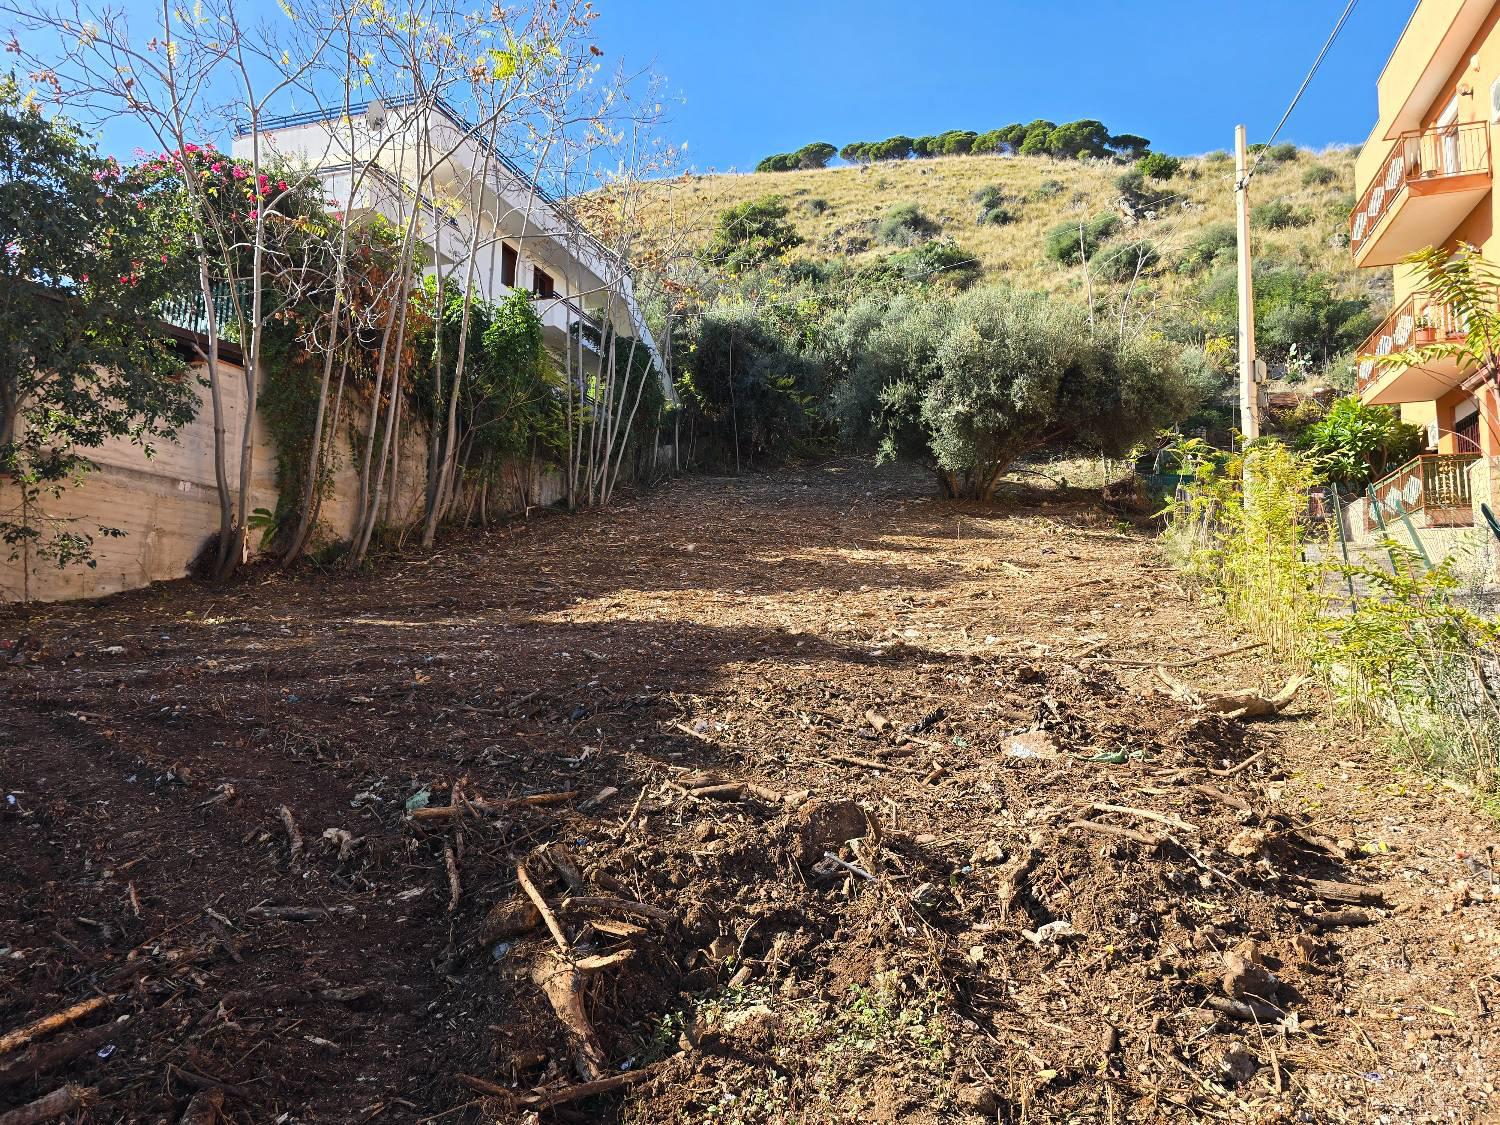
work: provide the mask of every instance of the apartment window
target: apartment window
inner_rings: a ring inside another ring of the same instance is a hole
[[[501,254],[501,283],[507,287],[512,288],[516,287],[519,255],[516,248],[507,243],[502,243]]]
[[[537,298],[550,298],[555,296],[555,283],[551,275],[539,268],[534,268],[532,291]]]

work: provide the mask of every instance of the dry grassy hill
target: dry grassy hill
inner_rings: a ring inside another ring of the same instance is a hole
[[[1008,280],[1021,286],[1059,293],[1081,292],[1081,272],[1046,260],[1043,251],[1045,233],[1060,222],[1117,210],[1121,192],[1114,185],[1124,166],[1033,157],[965,156],[781,173],[689,175],[653,184],[645,210],[646,221],[659,229],[685,232],[690,242],[707,241],[718,211],[769,194],[782,195],[805,242],[797,253],[812,258],[845,258],[858,265],[891,251],[873,239],[879,217],[894,204],[913,202],[942,225],[942,233],[981,260],[987,281]],[[1306,227],[1256,231],[1258,255],[1296,261],[1338,275],[1350,289],[1367,283],[1352,270],[1344,232],[1353,189],[1354,149],[1338,148],[1319,152],[1303,151],[1288,163],[1263,163],[1253,182],[1252,203],[1281,200],[1316,216]],[[1179,174],[1159,187],[1178,196],[1151,217],[1121,231],[1117,239],[1150,238],[1159,249],[1163,260],[1148,286],[1167,301],[1195,283],[1175,270],[1177,258],[1205,225],[1233,220],[1233,164],[1226,159],[1186,158]],[[1002,190],[1017,220],[1005,226],[979,225],[975,192],[993,184]],[[1327,184],[1304,184],[1308,168],[1330,168],[1334,178]],[[1049,195],[1046,181],[1061,183]]]

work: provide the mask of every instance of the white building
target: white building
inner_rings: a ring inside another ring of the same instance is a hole
[[[429,270],[446,272],[462,285],[473,260],[475,290],[494,301],[515,288],[533,294],[549,351],[562,358],[577,327],[584,349],[574,348],[574,363],[597,371],[599,338],[606,323],[621,337],[636,337],[654,359],[669,401],[675,398],[655,344],[639,310],[627,264],[583,230],[568,211],[443,100],[421,105],[409,100],[399,105],[372,101],[337,110],[320,110],[262,120],[258,131],[262,162],[275,155],[316,170],[335,206],[352,215],[375,212],[402,228],[415,217],[417,240],[435,253]],[[244,125],[232,144],[234,157],[250,160],[256,138]]]

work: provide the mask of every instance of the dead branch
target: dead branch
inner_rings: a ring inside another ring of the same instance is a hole
[[[531,879],[524,864],[517,864],[517,879],[523,890],[541,915],[560,950],[565,956],[571,952],[571,947],[556,917]]]
[[[1161,842],[1158,837],[1136,830],[1086,819],[1070,821],[1069,827],[1100,834],[1131,840],[1153,848]]]
[[[582,995],[584,976],[579,970],[558,956],[540,958],[533,970],[532,980],[543,992],[573,1043],[575,1067],[586,1081],[597,1081],[607,1073],[607,1059],[583,1008]]]
[[[26,1044],[72,1023],[108,1005],[113,998],[107,997],[93,997],[0,1036],[0,1056],[8,1053]]]
[[[1184,831],[1196,833],[1200,831],[1194,826],[1174,817],[1152,810],[1094,801],[1090,807],[1095,811],[1122,814],[1160,823]]]
[[[42,1122],[50,1121],[91,1104],[97,1099],[97,1089],[68,1084],[36,1100],[0,1115],[0,1125],[37,1125]]]
[[[650,1075],[651,1067],[625,1072],[597,1080],[550,1091],[537,1091],[519,1101],[523,1107],[536,1110],[545,1109],[578,1100],[633,1084]]]
[[[457,910],[461,896],[461,883],[457,859],[453,847],[445,844],[444,851],[444,858],[450,890],[450,897],[448,905],[448,913],[453,913]]]
[[[303,839],[297,827],[292,814],[288,807],[283,804],[278,808],[278,815],[288,837],[290,848],[290,866],[293,871],[298,870],[303,850]]]
[[[41,1044],[35,1044],[0,1068],[0,1087],[30,1081],[98,1047],[116,1033],[116,1026],[112,1021]]]

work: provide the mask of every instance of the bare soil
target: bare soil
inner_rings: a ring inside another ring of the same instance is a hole
[[[1306,691],[1274,721],[1223,719],[1171,697],[1154,664],[1196,689],[1280,685],[1286,674],[1214,627],[1212,612],[1182,591],[1149,537],[1082,492],[1016,489],[984,511],[933,501],[921,477],[850,461],[745,479],[686,479],[609,511],[550,518],[456,538],[433,556],[386,559],[371,575],[252,573],[225,590],[178,582],[92,604],[0,617],[9,652],[0,681],[0,1036],[94,998],[91,1009],[0,1054],[0,1114],[73,1083],[79,1122],[179,1121],[197,1092],[222,1088],[225,1122],[618,1122],[1471,1121],[1496,1119],[1498,949],[1495,826],[1459,794],[1408,773]],[[549,911],[541,919],[517,879],[520,865]]]

